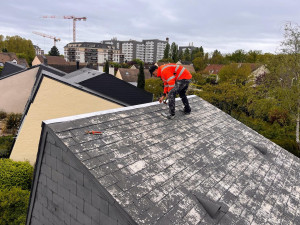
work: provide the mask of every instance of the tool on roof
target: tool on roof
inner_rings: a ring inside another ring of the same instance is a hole
[[[86,131],[86,134],[99,135],[101,135],[103,133],[99,131],[95,131],[91,130],[93,131]]]

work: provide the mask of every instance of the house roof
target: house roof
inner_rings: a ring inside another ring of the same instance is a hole
[[[42,64],[43,62],[44,64],[44,58],[45,56],[47,60],[47,64],[52,65],[50,64],[57,65],[68,65],[68,64],[64,58],[60,56],[46,56],[38,55],[36,56]]]
[[[79,82],[80,85],[87,88],[118,100],[127,104],[128,105],[133,105],[145,103],[152,102],[153,98],[153,94],[145,91],[145,90],[136,87],[130,84],[123,80],[121,80],[109,74],[104,73],[96,75],[92,77],[83,81]]]
[[[4,52],[0,53],[0,62],[4,64],[4,63],[9,62],[15,60],[17,61],[17,63],[23,66],[28,67],[28,63],[27,63],[26,59],[19,59],[16,55],[15,53],[11,53]]]
[[[207,66],[203,71],[203,72],[208,73],[218,74],[224,65],[218,64],[211,64]]]
[[[73,72],[69,73],[64,76],[64,78],[69,80],[70,81],[77,83],[79,83],[80,82],[96,76],[101,74],[104,73],[93,69],[87,68],[86,67],[81,69],[80,69]]]
[[[138,79],[139,69],[131,69],[123,68],[119,68],[119,71],[121,75],[123,80],[127,82],[137,82]],[[151,78],[151,75],[148,69],[144,69],[145,79],[147,79]]]
[[[189,100],[193,111],[189,116],[177,113],[177,117],[171,121],[164,118],[160,113],[168,111],[163,104],[153,103],[100,112],[44,121],[44,126],[54,137],[58,141],[64,144],[66,149],[74,154],[78,162],[85,166],[95,178],[101,187],[105,188],[109,194],[111,199],[117,202],[137,224],[280,224],[299,224],[300,194],[299,172],[300,166],[300,159],[296,157],[222,111],[198,97],[190,95]],[[82,135],[86,129],[103,131],[103,135]],[[31,196],[31,208],[35,198],[34,191]],[[37,184],[39,178],[35,176],[33,185]],[[177,107],[182,107],[181,102],[177,101]],[[38,157],[42,157],[42,148]]]
[[[8,75],[11,74],[21,71],[26,70],[26,67],[25,67],[21,65],[17,64],[7,61],[4,65],[4,67],[1,73],[0,77],[3,77]]]

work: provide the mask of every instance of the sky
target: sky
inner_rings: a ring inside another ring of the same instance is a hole
[[[109,40],[114,37],[122,41],[130,39],[140,41],[147,39],[156,39],[165,40],[168,36],[170,43],[174,42],[180,46],[192,45],[196,47],[202,46],[205,52],[211,53],[216,49],[224,54],[233,52],[239,49],[246,51],[253,50],[260,50],[264,53],[277,53],[283,40],[284,26],[288,21],[300,25],[300,0],[179,0],[129,0],[125,1],[117,0],[84,0],[80,1],[60,0],[16,0],[12,1],[1,1],[0,26],[0,34],[7,36],[17,35],[30,40],[41,48],[47,53],[53,45],[53,40],[31,33],[35,31],[62,39],[56,44],[61,54],[65,45],[73,41],[73,22],[69,19],[61,19],[62,16],[88,17],[86,21],[76,21],[76,42],[99,42],[103,40]],[[56,16],[56,19],[44,18],[41,16]]]

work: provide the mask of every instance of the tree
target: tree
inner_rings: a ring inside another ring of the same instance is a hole
[[[51,56],[60,56],[59,50],[58,50],[56,46],[53,46],[49,52],[47,53]]]
[[[178,47],[174,41],[171,46],[170,52],[171,56],[172,59],[175,64],[178,60]]]
[[[300,113],[300,91],[299,87],[300,83],[299,77],[300,73],[300,29],[299,25],[290,23],[286,23],[285,26],[284,40],[281,42],[282,50],[281,48],[282,53],[286,55],[284,64],[285,62],[286,71],[284,71],[285,77],[287,80],[291,80],[290,87],[291,85],[291,89],[286,91],[293,90],[293,93],[290,93],[286,96],[289,98],[294,98],[294,100],[290,102],[292,107],[290,109],[293,113],[296,120],[296,141],[300,149],[299,131]]]
[[[26,56],[24,57],[30,66],[35,56],[35,50],[31,41],[32,40],[27,40],[18,36],[11,36],[13,37],[8,36],[7,35],[4,41],[4,36],[0,37],[0,47],[3,53],[4,52],[13,52],[17,54],[22,53]],[[1,40],[2,38],[2,42]]]
[[[212,58],[210,60],[210,64],[223,64],[224,62],[224,58],[220,51],[216,50],[215,50],[212,55]]]
[[[138,88],[144,89],[145,87],[145,79],[144,70],[144,66],[143,62],[140,62],[139,68],[140,66],[139,71],[137,85]]]
[[[198,57],[196,58],[192,61],[195,69],[197,72],[200,71],[204,70],[207,64],[206,63],[203,57]]]
[[[244,50],[240,49],[238,50],[237,50],[233,53],[231,54],[230,58],[232,62],[241,63],[246,62],[246,54]]]
[[[191,54],[188,48],[186,48],[183,54],[183,59],[181,60],[186,61],[191,61]]]
[[[164,51],[164,57],[162,58],[166,59],[169,58],[170,54],[170,45],[171,44],[167,43]]]
[[[222,68],[219,73],[220,82],[229,82],[233,84],[242,84],[244,85],[249,78],[249,77],[251,73],[251,68],[250,66],[246,64],[247,65],[233,64],[229,64],[231,65],[227,65]]]
[[[250,50],[250,52],[249,50],[246,56],[246,61],[249,63],[257,63],[259,60],[259,55],[263,54],[262,53],[261,51],[255,50],[254,51]]]
[[[103,72],[106,72],[104,73],[109,74],[109,64],[108,60],[106,60],[104,68],[103,67]]]
[[[160,97],[163,92],[163,83],[161,79],[155,78],[150,78],[145,81],[145,90],[153,94],[154,96],[154,100],[155,100]]]

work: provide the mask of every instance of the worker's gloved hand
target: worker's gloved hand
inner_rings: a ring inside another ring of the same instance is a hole
[[[163,96],[159,98],[159,103],[162,103],[165,97],[166,96]]]

